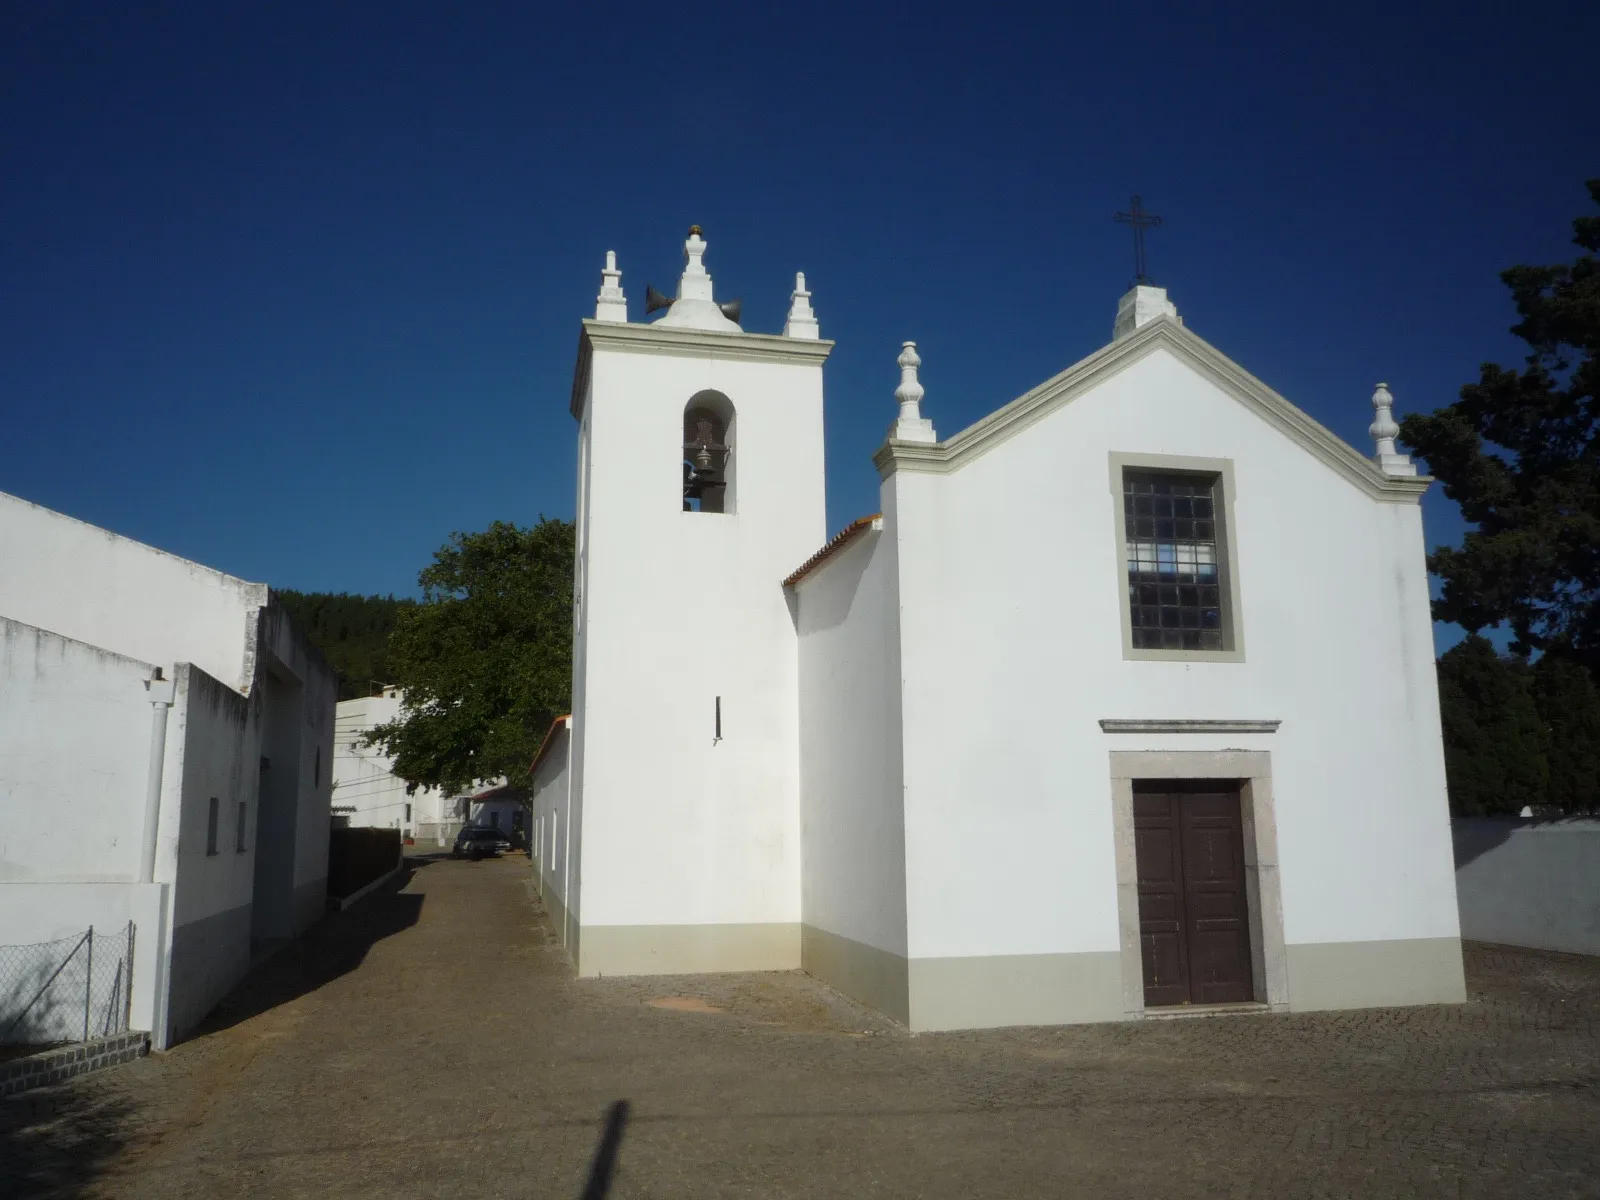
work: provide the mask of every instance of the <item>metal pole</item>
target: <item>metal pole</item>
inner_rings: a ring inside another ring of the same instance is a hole
[[[134,981],[134,960],[135,924],[130,918],[127,929],[126,962],[126,982],[124,998],[124,1018],[121,1032],[127,1031],[131,1025],[131,994]]]
[[[90,1019],[92,1006],[93,960],[93,944],[94,930],[92,925],[88,929],[87,942],[88,942],[85,993],[84,1027],[83,1042],[89,1041]]]

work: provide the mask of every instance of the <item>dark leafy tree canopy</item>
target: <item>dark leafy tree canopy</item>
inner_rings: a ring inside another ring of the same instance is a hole
[[[373,689],[389,681],[388,640],[400,611],[415,602],[390,596],[365,596],[342,593],[311,593],[274,589],[274,596],[328,660],[340,679],[339,699],[348,699],[372,694]]]
[[[1430,414],[1408,416],[1402,423],[1402,437],[1427,463],[1468,521],[1476,525],[1459,548],[1440,547],[1428,562],[1444,584],[1434,615],[1474,631],[1505,621],[1511,628],[1515,653],[1550,652],[1580,660],[1593,672],[1600,669],[1600,454],[1599,429],[1600,349],[1600,216],[1586,216],[1574,221],[1575,243],[1586,252],[1569,266],[1516,266],[1502,273],[1521,319],[1511,330],[1532,349],[1521,371],[1485,363],[1479,381],[1462,388],[1459,400]],[[1600,205],[1599,179],[1587,183],[1590,196]]]
[[[419,575],[423,601],[400,612],[389,642],[389,669],[393,682],[406,691],[401,719],[373,730],[367,740],[395,758],[394,772],[413,786],[433,785],[452,793],[503,776],[515,784],[525,784],[533,755],[554,716],[568,711],[570,693],[574,535],[571,523],[542,519],[530,529],[499,521],[481,533],[456,533]]]

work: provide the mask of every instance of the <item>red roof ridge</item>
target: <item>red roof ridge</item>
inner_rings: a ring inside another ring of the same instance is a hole
[[[571,720],[571,713],[555,717],[529,767],[530,778],[545,756],[547,751],[553,744],[555,735],[558,729]]]
[[[881,512],[856,519],[835,535],[818,551],[805,561],[802,565],[783,580],[783,587],[792,586],[835,554],[857,535],[881,522],[882,516]]]

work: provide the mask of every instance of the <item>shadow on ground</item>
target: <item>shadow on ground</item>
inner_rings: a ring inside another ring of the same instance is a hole
[[[84,1077],[42,1092],[25,1093],[0,1100],[0,1195],[11,1197],[73,1197],[81,1194],[128,1145],[127,1129],[130,1104],[121,1096],[104,1094],[94,1086],[93,1077]]]
[[[331,913],[248,972],[189,1037],[199,1037],[219,1032],[309,993],[358,968],[375,943],[417,925],[424,897],[402,892],[413,877],[441,856],[430,855],[406,858],[403,870],[346,911]]]

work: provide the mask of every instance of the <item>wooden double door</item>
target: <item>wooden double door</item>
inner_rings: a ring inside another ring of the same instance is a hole
[[[1253,1000],[1252,963],[1239,788],[1236,783],[1210,780],[1134,782],[1134,807],[1138,900],[1146,1007],[1247,1002]]]

